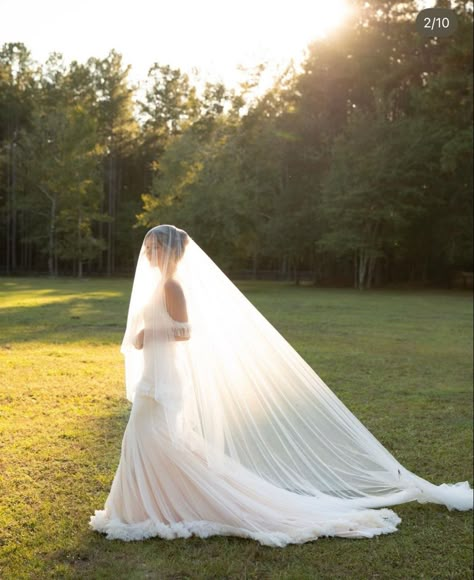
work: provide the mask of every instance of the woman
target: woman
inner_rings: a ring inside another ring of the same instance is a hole
[[[255,539],[263,545],[283,547],[288,544],[309,542],[321,536],[368,537],[396,531],[400,518],[386,507],[410,501],[440,503],[451,509],[472,510],[473,492],[468,483],[435,486],[405,469],[350,412],[303,359],[218,268],[186,232],[170,225],[161,225],[150,230],[145,237],[136,270],[122,350],[125,356],[127,399],[134,403],[123,439],[121,457],[104,510],[96,510],[90,521],[90,528],[107,534],[107,539],[138,540],[156,536],[168,539],[192,536],[231,535]]]

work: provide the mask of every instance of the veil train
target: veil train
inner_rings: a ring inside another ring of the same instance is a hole
[[[324,535],[363,537],[394,531],[400,520],[390,509],[374,510],[410,501],[438,503],[459,511],[473,508],[473,492],[468,482],[434,485],[404,468],[346,407],[298,353],[240,291],[188,234],[172,225],[162,225],[152,229],[145,237],[137,264],[122,351],[125,357],[127,398],[134,404],[124,440],[121,460],[106,507],[91,517],[91,528],[107,532],[109,538],[136,539],[153,536],[180,537],[229,533],[253,538],[268,545],[299,543]],[[171,502],[163,475],[156,474],[156,485],[145,489],[141,477],[154,478],[144,458],[136,459],[159,433],[161,465],[173,463],[172,472],[180,470],[188,488]],[[125,518],[125,502],[139,502],[142,512]],[[197,497],[203,509],[179,509],[190,497]],[[220,499],[228,504],[228,513],[216,512],[211,501]],[[148,438],[138,436],[145,424],[153,425]],[[178,319],[179,305],[185,304],[185,318]],[[151,499],[150,495],[161,493],[163,497]]]

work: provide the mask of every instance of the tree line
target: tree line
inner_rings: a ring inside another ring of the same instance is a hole
[[[357,18],[326,39],[312,42],[301,65],[290,65],[264,94],[256,93],[262,64],[235,90],[210,81],[200,86],[180,70],[156,62],[150,69],[142,91],[128,80],[129,69],[113,49],[106,58],[65,64],[60,53],[52,53],[44,64],[35,63],[24,43],[5,43],[0,51],[0,271],[7,274],[41,272],[81,275],[132,273],[145,229],[161,223],[173,223],[184,229],[227,273],[247,270],[256,278],[264,271],[298,282],[304,272],[316,284],[348,283],[359,289],[399,282],[448,283],[454,270],[472,270],[472,165],[473,161],[472,128],[473,84],[472,61],[472,13],[469,2],[457,2],[458,29],[451,38],[424,38],[413,25],[418,11],[415,1],[393,2],[376,0],[358,3]]]

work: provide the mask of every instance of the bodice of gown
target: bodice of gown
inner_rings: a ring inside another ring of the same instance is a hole
[[[165,309],[151,305],[144,308],[144,329],[143,362],[143,374],[137,388],[137,393],[152,397],[166,405],[180,407],[182,402],[183,388],[188,376],[186,372],[185,341],[165,340],[155,340],[156,331],[163,331],[183,333],[189,333],[191,326],[188,322],[180,322],[173,319]]]

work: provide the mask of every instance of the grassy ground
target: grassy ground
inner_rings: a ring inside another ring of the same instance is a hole
[[[451,512],[437,505],[408,504],[394,508],[403,520],[398,533],[367,540],[324,539],[283,549],[264,547],[253,541],[227,537],[129,542],[110,541],[87,528],[92,511],[103,508],[120,456],[121,440],[130,410],[123,386],[123,369],[119,346],[124,328],[130,283],[122,280],[59,280],[2,278],[0,282],[0,379],[0,578],[165,578],[169,579],[202,578],[310,579],[317,578],[472,578],[472,513]],[[434,291],[358,291],[347,289],[296,288],[285,283],[245,282],[238,285],[346,404],[406,467],[436,483],[472,480],[472,297],[469,293]]]

